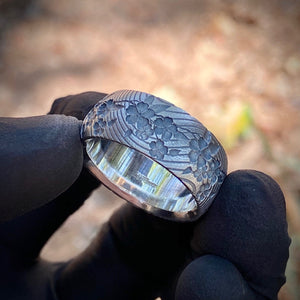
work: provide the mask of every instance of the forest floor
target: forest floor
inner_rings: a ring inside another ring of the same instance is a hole
[[[46,114],[54,99],[66,95],[91,90],[109,93],[121,89],[132,89],[150,92],[184,108],[208,127],[225,146],[229,160],[229,171],[249,168],[266,172],[279,182],[286,197],[289,231],[293,241],[290,250],[290,259],[287,270],[287,283],[280,293],[280,300],[293,300],[300,299],[300,147],[300,1],[294,0],[249,1],[195,0],[176,1],[170,0],[130,0],[126,1],[68,0],[0,0],[0,115],[19,117]],[[73,215],[51,239],[43,251],[43,256],[52,260],[66,259],[82,251],[96,234],[101,225],[123,201],[101,186],[77,213]]]

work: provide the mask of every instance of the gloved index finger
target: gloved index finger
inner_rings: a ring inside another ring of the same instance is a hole
[[[49,114],[63,114],[69,116],[73,116],[80,120],[83,120],[88,112],[92,109],[95,104],[107,95],[107,94],[95,92],[85,92],[80,94],[67,96],[68,97],[63,97],[55,100],[50,110]]]
[[[79,135],[81,122],[75,118],[61,115],[49,115],[43,116],[24,118],[0,118],[0,134],[1,138],[0,151],[0,163],[1,169],[0,192],[1,196],[0,207],[0,221],[6,221],[30,211],[49,202],[67,189],[76,179],[79,175],[83,165],[83,150]]]

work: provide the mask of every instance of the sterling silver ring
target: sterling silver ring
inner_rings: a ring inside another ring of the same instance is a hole
[[[81,130],[81,137],[84,142],[88,159],[86,160],[85,165],[100,181],[114,192],[131,203],[155,215],[166,219],[180,221],[191,221],[195,220],[205,213],[215,197],[226,175],[227,169],[227,159],[225,151],[214,135],[209,131],[197,120],[183,110],[164,100],[147,93],[129,90],[121,90],[108,95],[97,103],[84,119]]]

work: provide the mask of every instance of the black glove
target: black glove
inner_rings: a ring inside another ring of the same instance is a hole
[[[79,140],[78,129],[80,122],[73,118],[60,116],[47,116],[48,130],[43,131],[37,139],[32,130],[23,129],[21,120],[11,140],[19,146],[19,131],[23,132],[23,139],[27,144],[27,152],[19,151],[16,156],[26,160],[26,164],[15,166],[9,151],[1,158],[1,164],[10,167],[3,172],[9,177],[4,177],[1,187],[5,192],[0,204],[7,209],[1,216],[3,222],[0,226],[0,259],[2,267],[0,273],[0,299],[154,299],[158,296],[168,299],[276,299],[278,291],[285,279],[284,272],[288,255],[289,237],[288,239],[283,195],[275,182],[264,174],[253,171],[241,171],[233,173],[227,177],[219,193],[210,209],[198,222],[185,224],[166,221],[150,215],[130,205],[125,205],[114,214],[92,243],[82,254],[67,262],[54,264],[45,262],[38,258],[41,248],[52,234],[68,216],[78,209],[98,183],[84,168],[76,180],[82,167],[82,147]],[[96,93],[85,93],[56,100],[50,112],[76,116],[81,120],[94,104],[105,95]],[[31,153],[31,149],[39,148],[40,138],[44,138],[45,144],[49,147],[39,152],[41,164],[36,164],[34,154],[27,160],[27,153]],[[59,125],[64,131],[55,130],[47,137],[46,133],[57,121],[50,122],[51,118],[63,121]],[[30,128],[40,132],[40,119],[32,120]],[[6,130],[8,138],[16,120],[10,120],[5,123],[9,125]],[[14,206],[9,205],[11,197],[13,194]],[[22,183],[23,174],[27,174],[26,182]],[[30,191],[35,201],[31,204]],[[18,187],[18,193],[12,190],[14,186]],[[57,141],[63,141],[67,144],[63,146]],[[75,124],[68,127],[61,124]],[[31,182],[31,174],[36,174]],[[7,154],[9,159],[3,162]],[[35,172],[31,171],[31,163]],[[9,168],[15,171],[11,174]],[[22,190],[28,191],[25,195]]]
[[[181,296],[177,299],[276,299],[279,290],[285,282],[285,269],[289,254],[288,249],[291,242],[287,232],[286,214],[284,197],[277,183],[267,175],[257,171],[236,171],[227,176],[218,195],[206,214],[197,222],[191,244],[195,259],[181,275],[177,289]],[[192,280],[193,274],[198,274],[198,285],[193,284]],[[195,297],[191,295],[201,295],[200,298]],[[216,255],[212,258],[211,254]]]

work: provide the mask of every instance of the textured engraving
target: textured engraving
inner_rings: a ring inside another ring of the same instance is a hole
[[[125,90],[113,93],[97,103],[84,120],[81,133],[83,139],[94,137],[99,137],[115,141],[135,149],[155,160],[176,176],[187,186],[194,196],[203,213],[211,203],[225,177],[227,170],[227,158],[224,150],[215,137],[197,120],[181,109],[162,99],[146,93]]]

